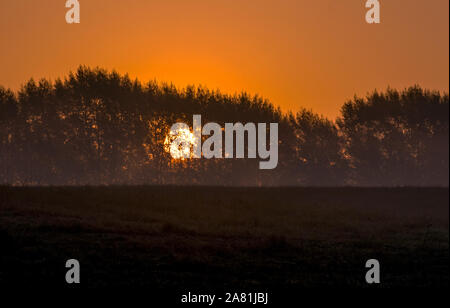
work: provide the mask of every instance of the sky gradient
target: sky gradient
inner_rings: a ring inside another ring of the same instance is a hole
[[[16,90],[31,77],[38,79],[42,77],[53,79],[65,76],[81,64],[113,69],[144,81],[152,79],[174,83],[178,86],[200,84],[229,93],[245,90],[253,94],[258,93],[286,111],[296,111],[304,107],[332,118],[337,117],[341,105],[356,94],[363,95],[375,89],[384,89],[388,86],[401,89],[415,83],[427,88],[448,92],[449,80],[449,0],[381,0],[381,25],[370,25],[365,23],[365,0],[238,0],[166,0],[162,1],[142,0],[115,1],[103,0],[81,0],[81,23],[70,25],[65,23],[65,0],[0,0],[0,85]]]

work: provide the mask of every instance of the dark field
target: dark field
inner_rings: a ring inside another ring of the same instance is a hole
[[[0,187],[0,286],[26,285],[35,287],[52,286],[65,287],[66,259],[77,258],[81,265],[81,287],[120,286],[136,286],[170,290],[210,290],[214,288],[257,291],[320,286],[382,287],[405,286],[449,286],[449,189],[402,188],[390,189],[336,188],[229,188],[194,187],[128,187],[22,188]],[[379,259],[381,266],[381,284],[377,286],[365,284],[365,261],[372,258]]]

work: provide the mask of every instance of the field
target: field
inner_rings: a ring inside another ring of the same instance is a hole
[[[375,287],[365,283],[365,261],[374,258],[381,263],[381,284],[376,287],[412,286],[449,286],[449,190],[444,188],[265,188],[172,187],[0,187],[0,286],[50,286],[65,287],[66,260],[72,258],[79,260],[81,267],[81,287],[129,286],[171,290],[210,290],[214,288],[241,290],[255,290],[292,289],[321,286],[344,287]]]

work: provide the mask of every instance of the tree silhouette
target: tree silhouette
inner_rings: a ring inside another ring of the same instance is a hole
[[[374,92],[365,98],[356,97],[343,105],[341,114],[336,123],[305,109],[295,114],[285,114],[265,99],[245,93],[230,95],[200,86],[180,89],[171,84],[160,84],[154,81],[143,84],[124,75],[102,69],[80,66],[77,71],[53,82],[43,79],[37,82],[31,79],[16,93],[0,87],[0,183],[18,185],[48,185],[159,184],[271,186],[276,185],[448,185],[448,144],[449,96],[424,90],[417,86],[401,91],[389,89],[384,93]],[[257,159],[205,159],[173,160],[164,149],[164,141],[171,125],[179,121],[191,124],[193,114],[202,114],[202,124],[213,121],[223,126],[228,122],[279,123],[279,164],[275,170],[259,170]]]
[[[390,89],[383,93],[374,92],[364,99],[355,97],[353,101],[347,102],[342,108],[342,117],[338,119],[337,123],[346,140],[345,151],[348,156],[352,170],[352,181],[364,185],[448,185],[448,142],[449,102],[448,95],[441,96],[438,92],[423,91],[420,87],[416,86],[400,92]]]

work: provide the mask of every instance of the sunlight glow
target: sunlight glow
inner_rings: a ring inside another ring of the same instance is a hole
[[[170,153],[173,159],[179,159],[183,160],[187,158],[191,158],[193,155],[192,146],[197,144],[197,139],[192,132],[188,129],[179,129],[176,134],[167,134],[164,143],[164,148],[166,152]],[[189,144],[191,146],[182,146],[181,143]],[[180,142],[173,142],[177,139]]]

